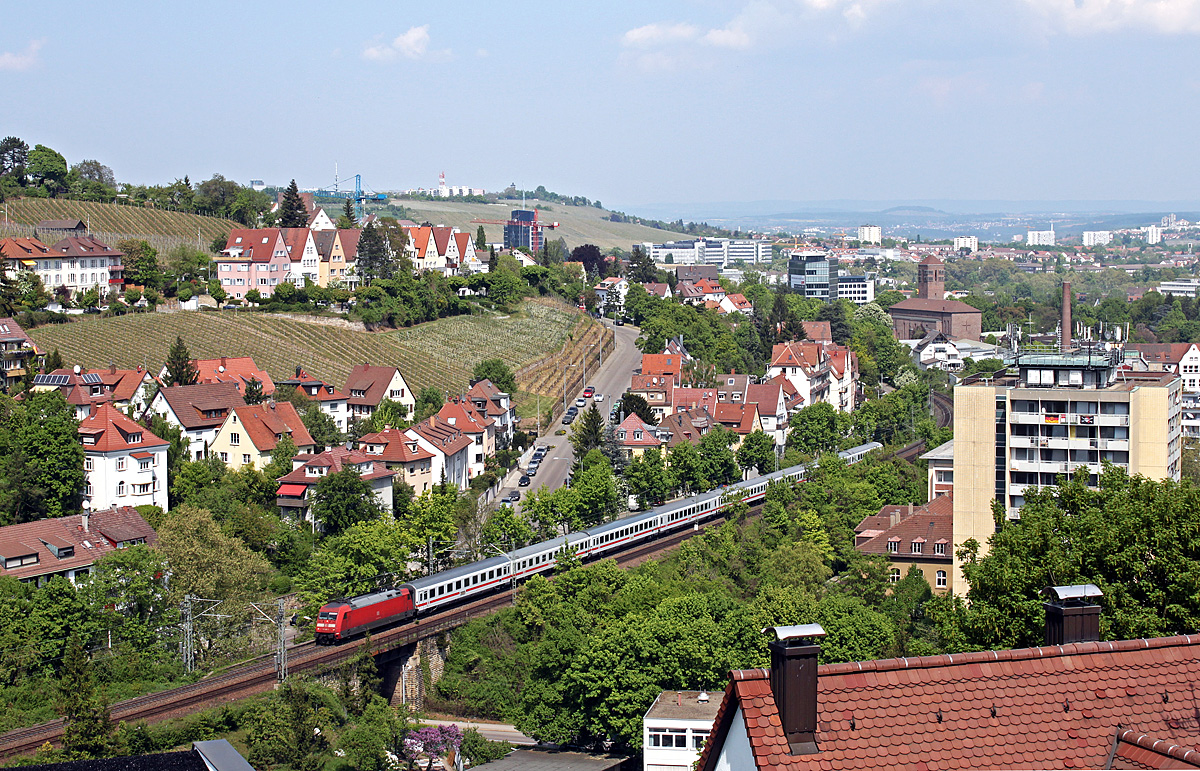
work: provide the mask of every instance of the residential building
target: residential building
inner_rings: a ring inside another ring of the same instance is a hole
[[[877,514],[865,517],[855,529],[855,547],[861,554],[884,556],[890,561],[889,576],[890,583],[897,583],[915,565],[936,594],[945,594],[953,588],[951,575],[953,564],[953,499],[951,493],[933,498],[927,504],[916,506],[912,504],[884,506]]]
[[[732,371],[728,373],[715,375],[715,389],[718,403],[744,403],[747,388],[752,382],[751,376]]]
[[[462,491],[468,487],[470,476],[470,459],[473,440],[464,433],[461,428],[451,425],[435,415],[405,431],[405,435],[416,442],[420,447],[433,455],[431,473],[435,483],[450,483]]]
[[[485,415],[496,423],[495,434],[498,449],[506,449],[510,446],[519,419],[516,414],[516,409],[510,394],[499,390],[489,379],[483,379],[472,384],[466,395],[477,413]]]
[[[938,496],[948,494],[953,491],[954,446],[954,440],[952,439],[938,447],[923,454],[920,458],[927,461],[928,466],[927,475],[927,499],[932,500]]]
[[[335,447],[315,455],[297,455],[293,462],[293,470],[278,479],[277,504],[282,515],[296,521],[315,523],[311,508],[316,487],[320,480],[331,474],[336,474],[346,470],[352,470],[369,483],[377,503],[386,512],[390,513],[393,509],[393,480],[396,475],[383,461],[360,450],[351,450],[344,447]]]
[[[411,487],[418,495],[428,490],[435,484],[440,482],[440,477],[434,478],[432,471],[435,454],[421,446],[417,439],[408,436],[402,429],[387,427],[382,431],[362,436],[358,443],[360,449],[370,456],[377,457],[391,469],[402,475],[403,481]]]
[[[80,293],[94,288],[100,292],[101,299],[111,290],[119,292],[124,288],[123,269],[124,253],[109,246],[89,235],[63,237],[41,253],[37,239],[28,239],[24,246],[33,249],[21,261],[23,266],[36,272],[47,290],[52,293],[62,288],[74,297]]]
[[[1026,490],[1055,485],[1060,477],[1085,468],[1090,485],[1097,485],[1103,461],[1150,479],[1180,480],[1182,382],[1177,374],[1162,372],[1135,372],[1122,369],[1123,351],[1098,345],[1072,349],[1069,337],[1061,353],[1019,353],[1015,365],[990,377],[974,375],[964,379],[954,392],[954,467],[955,497],[954,542],[957,546],[974,537],[986,554],[988,537],[996,530],[991,507],[997,500],[1011,519],[1017,517]]]
[[[698,445],[702,437],[716,424],[711,415],[704,407],[691,410],[687,410],[664,415],[656,427],[656,432],[661,440],[665,439],[665,450],[685,441],[694,445]]]
[[[332,418],[339,431],[346,431],[349,417],[348,396],[332,384],[313,377],[301,367],[297,366],[294,377],[281,382],[280,385],[297,389],[310,400],[316,402],[321,410]]]
[[[918,288],[917,297],[904,300],[891,306],[888,310],[893,322],[893,330],[898,339],[920,339],[932,331],[941,331],[953,339],[980,340],[982,331],[982,312],[965,303],[954,300],[946,300],[944,287],[945,267],[941,259],[929,254],[918,266]]]
[[[802,341],[794,341],[774,345],[766,376],[768,380],[781,376],[787,380],[796,391],[793,401],[803,406],[826,401],[840,411],[848,412],[854,410],[858,379],[858,366],[856,354],[848,348],[829,343]]]
[[[802,327],[805,333],[805,339],[809,341],[818,342],[833,343],[831,322],[827,321],[801,321]]]
[[[1200,767],[1200,728],[1192,713],[1189,684],[1200,678],[1200,637],[1194,635],[1119,641],[1099,641],[1099,607],[1085,599],[1047,602],[1047,643],[1044,647],[922,656],[818,665],[824,631],[818,624],[767,628],[770,668],[731,671],[711,732],[696,768],[700,771],[795,771],[890,769],[1192,769]],[[1068,634],[1061,623],[1069,611],[1085,622],[1077,634]]]
[[[115,364],[110,364],[109,368],[84,370],[82,375],[99,377],[105,392],[110,398],[113,405],[121,410],[132,408],[136,414],[142,413],[148,405],[147,399],[157,387],[157,382],[149,371],[140,366],[132,370],[118,370]],[[0,330],[3,325],[0,319]]]
[[[12,318],[0,318],[0,381],[0,385],[7,390],[20,383],[28,372],[37,370],[44,361],[44,355],[34,342]]]
[[[622,277],[607,277],[600,281],[594,288],[597,298],[597,308],[601,314],[614,311],[619,313],[623,311],[626,297],[629,287],[628,281]]]
[[[1145,228],[1145,237],[1147,245],[1155,245],[1161,243],[1163,235],[1162,229],[1159,226],[1151,225]]]
[[[710,732],[719,707],[719,700],[713,698],[705,691],[665,691],[657,697],[643,717],[643,771],[691,771]]]
[[[416,399],[399,370],[395,367],[364,365],[356,365],[348,377],[344,391],[348,396],[349,419],[359,419],[370,417],[385,398],[404,406],[408,415],[412,415],[415,410]]]
[[[661,299],[670,299],[673,295],[670,285],[665,283],[650,282],[641,284],[650,295]]]
[[[307,228],[312,231],[317,232],[323,232],[334,231],[338,228],[335,222],[322,207],[311,207],[310,213],[307,223]]]
[[[864,305],[875,300],[875,273],[858,275],[839,270],[837,281],[837,299],[847,299],[857,305]]]
[[[708,279],[714,282],[719,281],[719,268],[715,266],[701,265],[681,265],[675,268],[677,282],[683,282],[687,281],[694,282],[703,279]]]
[[[786,443],[789,413],[783,388],[779,382],[769,380],[761,384],[751,384],[746,387],[745,402],[756,405],[762,431],[773,438],[780,452]]]
[[[882,242],[882,231],[881,227],[868,225],[858,227],[857,234],[859,242],[865,244],[873,244],[880,245]]]
[[[317,285],[327,287],[334,281],[340,280],[344,281],[346,267],[337,230],[333,229],[312,231],[314,247],[317,253],[318,265]]]
[[[1113,236],[1111,231],[1084,231],[1082,234],[1082,244],[1084,248],[1089,248],[1099,246],[1105,246],[1111,243]]]
[[[632,375],[629,390],[630,394],[639,396],[646,400],[654,414],[660,420],[670,412],[670,397],[672,389],[676,387],[676,381],[668,376],[653,374]]]
[[[320,260],[314,239],[312,230],[307,228],[281,228],[280,230],[290,262],[289,270],[287,278],[290,282],[299,287],[305,286],[305,280],[319,286],[319,266]]]
[[[91,414],[95,406],[113,401],[111,393],[106,389],[100,376],[92,374],[84,374],[78,366],[72,369],[62,368],[47,374],[38,374],[33,377],[33,389],[34,393],[58,390],[67,402],[74,408],[76,420],[83,420]]]
[[[496,453],[496,422],[484,413],[476,411],[473,402],[464,398],[456,397],[444,403],[438,413],[439,420],[444,421],[449,425],[458,429],[471,440],[472,445],[468,453],[468,478],[473,478],[484,473],[486,459]]]
[[[16,237],[0,238],[0,255],[3,259],[4,268],[11,273],[18,273],[22,271],[31,272],[40,275],[41,266],[39,260],[55,259],[48,246],[36,238]],[[44,281],[45,286],[50,286]]]
[[[234,408],[245,405],[243,397],[236,384],[232,381],[160,388],[148,407],[150,413],[161,416],[168,424],[181,428],[188,442],[187,454],[191,459],[200,460],[207,457],[209,447],[215,439],[218,431]]]
[[[979,242],[977,236],[961,236],[953,238],[953,248],[955,252],[959,252],[964,249],[971,253],[979,251]]]
[[[231,232],[225,249],[214,260],[213,266],[222,287],[229,297],[242,300],[250,290],[257,290],[262,297],[269,297],[280,282],[288,281],[291,268],[291,260],[282,230],[278,228],[259,229],[236,229]]]
[[[107,509],[85,508],[82,514],[36,520],[0,528],[0,575],[41,586],[57,575],[73,583],[89,574],[95,562],[119,549],[141,544],[154,545],[157,539],[155,532],[131,504]]]
[[[724,313],[736,313],[746,316],[753,314],[754,308],[751,302],[743,295],[738,293],[723,297],[718,303],[720,311]]]
[[[790,290],[810,298],[819,299],[827,302],[839,298],[838,283],[839,279],[837,258],[824,251],[795,250],[789,255],[788,270],[788,285]]]
[[[748,434],[763,430],[762,423],[758,413],[757,404],[718,403],[710,411],[715,422],[731,432],[737,436],[737,441],[731,446],[736,450]]]
[[[246,466],[260,470],[272,461],[272,454],[278,443],[285,437],[290,438],[300,454],[314,454],[316,449],[314,442],[292,403],[268,401],[261,404],[234,406],[218,430],[209,451],[235,470]]]
[[[1029,230],[1026,235],[1026,243],[1030,246],[1054,246],[1056,243],[1056,235],[1052,225],[1050,230],[1042,231]]]
[[[85,485],[84,497],[92,509],[98,510],[119,506],[153,505],[168,510],[168,480],[167,457],[168,442],[154,435],[109,404],[101,403],[92,408],[91,414],[81,421],[78,431],[84,450]]]
[[[954,340],[939,330],[928,332],[920,341],[901,341],[910,346],[913,360],[921,370],[940,369],[951,372],[957,372],[963,368],[963,358]]]
[[[656,427],[643,421],[637,414],[632,413],[614,428],[616,441],[628,460],[640,458],[647,449],[657,449],[664,443],[659,437]]]
[[[330,267],[330,282],[334,285],[343,284],[351,290],[358,288],[361,278],[355,270],[357,259],[357,250],[362,230],[358,228],[337,230],[337,245],[333,248]],[[340,251],[345,267],[340,269],[335,258]]]
[[[272,396],[275,391],[275,385],[269,374],[255,363],[252,357],[223,357],[212,359],[199,359],[191,361],[198,371],[197,383],[201,384],[226,382],[235,384],[238,391],[244,395],[251,380],[257,380],[260,384],[264,396]],[[165,379],[168,373],[165,364],[159,375],[160,380]]]

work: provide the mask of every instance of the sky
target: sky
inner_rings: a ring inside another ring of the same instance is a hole
[[[236,180],[321,187],[358,173],[376,191],[436,186],[441,171],[449,184],[499,190],[511,183],[601,200],[606,207],[635,212],[640,204],[833,200],[1200,200],[1196,139],[1200,122],[1200,0],[678,0],[598,3],[356,2],[70,3],[8,3],[0,30],[0,133],[55,148],[71,163],[97,158],[125,182],[167,183],[186,174],[195,182],[217,173]]]

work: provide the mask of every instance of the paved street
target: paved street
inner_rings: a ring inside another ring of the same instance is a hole
[[[613,353],[606,356],[597,373],[594,367],[586,373],[584,385],[592,385],[604,396],[603,401],[596,405],[606,421],[613,400],[628,388],[633,371],[641,365],[641,354],[633,344],[641,330],[631,325],[612,326],[611,321],[605,320],[615,334],[615,345]],[[573,462],[573,452],[569,440],[570,426],[562,426],[560,419],[547,429],[544,437],[538,440],[538,444],[547,444],[550,449],[541,464],[538,474],[533,478],[531,486],[526,488],[516,488],[520,473],[513,474],[501,495],[515,489],[521,489],[522,499],[532,490],[543,485],[553,490],[562,486]],[[566,394],[568,405],[582,395],[581,391]],[[567,428],[568,434],[564,436],[555,436],[554,431]]]
[[[437,725],[454,725],[465,731],[469,728],[475,728],[484,738],[494,741],[506,741],[515,745],[532,745],[536,744],[535,740],[521,733],[511,725],[497,723],[434,719],[430,719],[422,722]]]

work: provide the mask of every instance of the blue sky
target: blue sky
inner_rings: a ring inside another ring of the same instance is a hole
[[[1157,201],[1198,199],[1197,128],[1200,118],[1200,0],[681,0],[649,3],[190,3],[9,3],[0,32],[0,132],[56,148],[71,162],[93,157],[112,167],[120,181],[165,182],[188,173],[194,182],[218,172],[243,182],[253,178],[312,186],[332,184],[335,166],[376,190],[435,185],[442,170],[450,183],[497,189],[512,182],[601,199],[611,209],[661,202],[858,199],[1139,199]]]

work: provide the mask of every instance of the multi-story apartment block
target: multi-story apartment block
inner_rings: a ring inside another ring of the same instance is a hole
[[[231,232],[226,247],[213,262],[222,288],[231,298],[242,299],[252,290],[257,290],[264,297],[269,297],[280,282],[288,281],[291,269],[291,260],[286,242],[280,228],[238,229]]]
[[[972,253],[978,251],[979,247],[978,237],[974,236],[962,236],[953,238],[953,248],[956,253],[965,248]]]
[[[9,267],[35,273],[49,292],[63,289],[72,296],[94,288],[103,296],[111,290],[122,291],[124,287],[123,270],[124,253],[112,248],[89,235],[72,235],[47,246],[36,238],[7,238],[0,242],[0,250]]]
[[[90,415],[81,422],[78,431],[84,448],[85,485],[84,496],[92,509],[100,510],[120,506],[152,505],[161,507],[164,511],[168,509],[167,486],[168,481],[167,458],[168,442],[157,437],[106,402],[93,407]]]
[[[864,305],[871,302],[875,299],[875,274],[871,273],[860,275],[851,274],[840,271],[837,280],[837,299],[847,299],[858,305]]]
[[[1082,245],[1086,248],[1108,245],[1112,240],[1113,236],[1111,231],[1085,231],[1082,235]]]
[[[1015,365],[995,376],[973,375],[955,388],[954,427],[955,547],[972,538],[986,551],[988,537],[996,530],[991,507],[998,500],[1010,519],[1017,516],[1027,490],[1054,485],[1060,477],[1084,468],[1090,484],[1096,485],[1105,462],[1152,479],[1180,480],[1183,391],[1180,376],[1167,372],[1136,372],[1123,369],[1124,354],[1121,348],[1095,344],[1073,349],[1068,335],[1060,353],[1020,352]]]
[[[1146,237],[1145,235],[1147,245],[1154,245],[1161,243],[1163,230],[1159,226],[1151,225],[1145,229]]]
[[[857,233],[859,243],[880,245],[882,241],[882,231],[881,227],[868,225],[859,227]]]
[[[1029,246],[1054,246],[1056,243],[1056,235],[1052,226],[1050,230],[1042,231],[1031,230],[1027,232],[1026,241]]]
[[[837,299],[839,295],[838,260],[827,252],[812,250],[801,250],[790,253],[788,266],[789,287],[793,292],[802,293],[806,297],[828,301]]]

